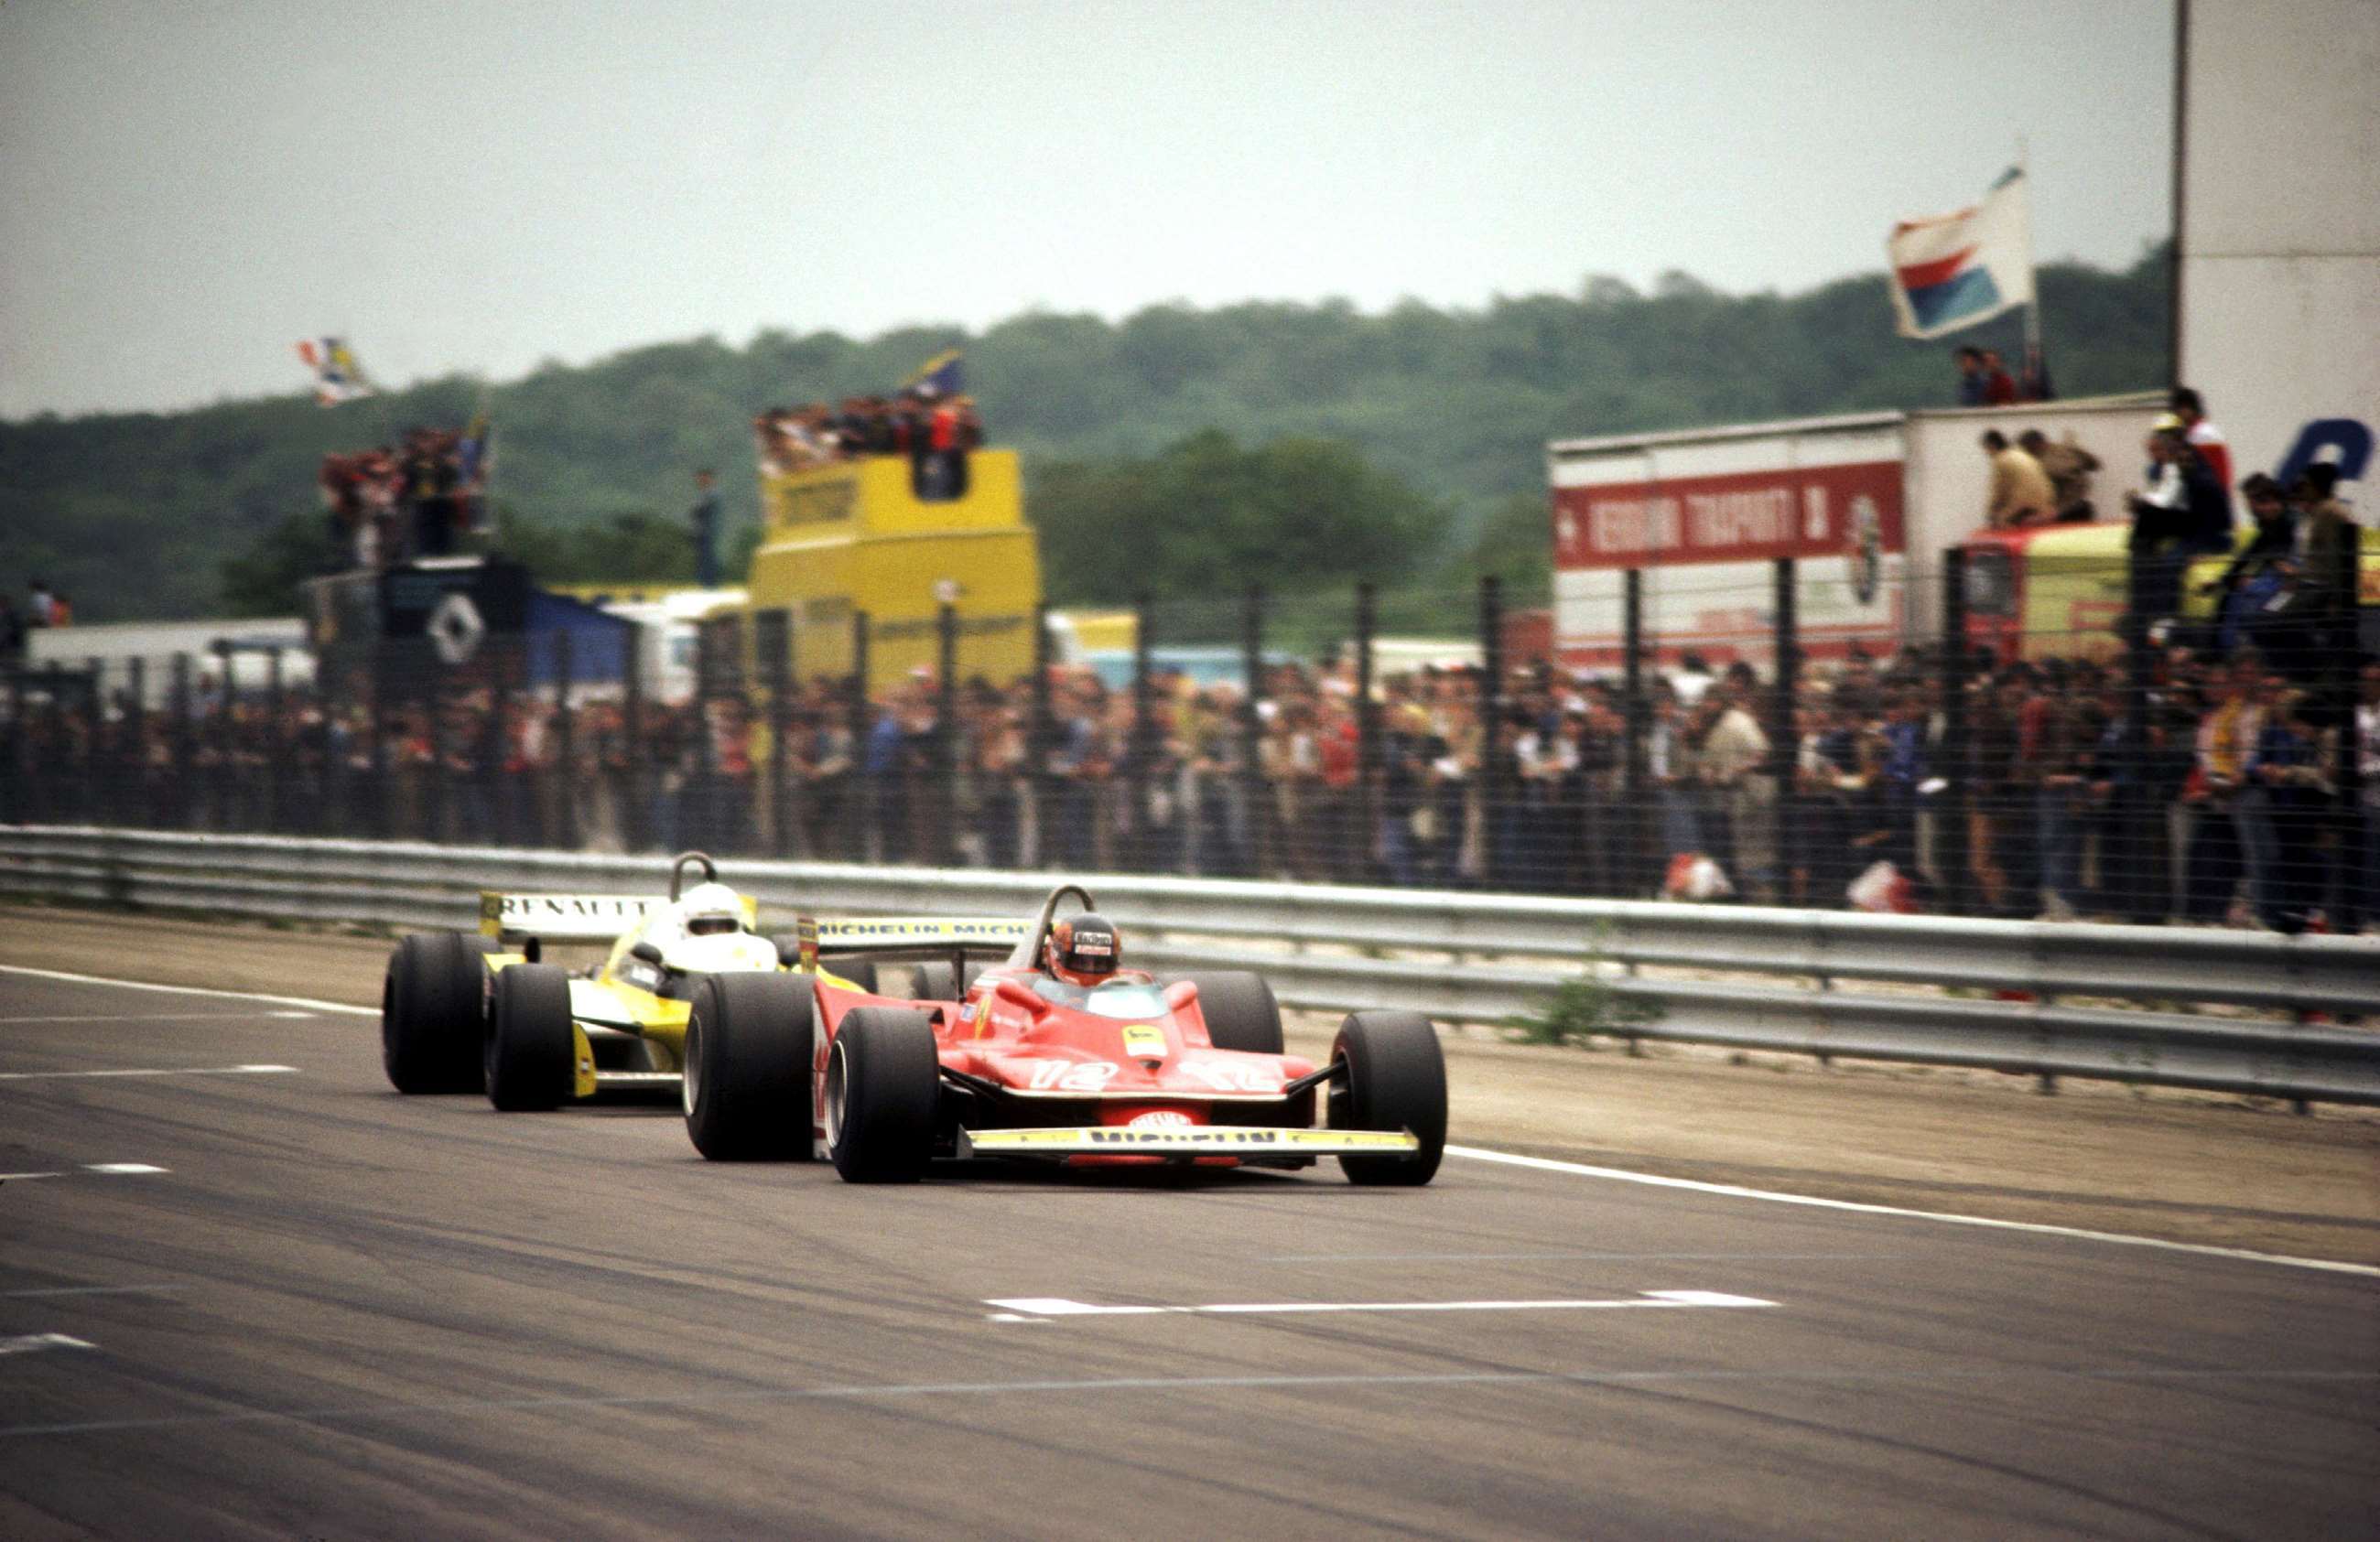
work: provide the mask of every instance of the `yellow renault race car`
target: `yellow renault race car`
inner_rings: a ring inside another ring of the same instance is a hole
[[[710,857],[692,851],[674,859],[666,901],[637,896],[482,892],[480,935],[450,931],[406,936],[391,956],[384,982],[382,1015],[384,1065],[391,1083],[403,1094],[483,1090],[499,1111],[543,1110],[607,1091],[679,1091],[690,1002],[703,979],[717,974],[773,973],[799,965],[798,953],[756,933],[756,902],[720,883]],[[612,943],[602,962],[575,972],[543,960],[547,943]]]

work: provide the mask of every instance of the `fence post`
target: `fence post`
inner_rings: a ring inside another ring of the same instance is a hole
[[[578,782],[574,706],[571,698],[577,670],[575,634],[566,625],[554,632],[551,652],[554,676],[554,701],[540,795],[542,807],[552,812],[541,829],[546,844],[554,849],[576,850],[578,844],[577,785]]]
[[[285,688],[283,650],[276,644],[267,649],[266,721],[263,733],[264,828],[268,833],[287,833],[284,822],[286,807],[286,770],[282,761],[286,747],[283,735],[286,709]]]
[[[1482,668],[1479,685],[1480,759],[1478,772],[1483,813],[1482,879],[1491,888],[1500,877],[1499,832],[1509,791],[1504,785],[1505,751],[1503,746],[1504,668],[1501,581],[1492,574],[1480,579],[1479,625]]]
[[[1354,793],[1354,829],[1344,869],[1353,881],[1372,882],[1377,877],[1373,854],[1378,835],[1377,788],[1380,749],[1377,705],[1373,700],[1374,641],[1377,629],[1377,596],[1373,584],[1363,581],[1356,586],[1354,638],[1355,671],[1354,721],[1357,734],[1356,776]]]
[[[2143,608],[2153,585],[2147,564],[2168,560],[2137,549],[2128,552],[2125,648],[2124,732],[2119,754],[2127,773],[2114,825],[2121,850],[2144,859],[2163,832],[2154,828],[2155,804],[2149,791],[2151,762],[2148,720],[2154,678],[2154,646],[2149,629],[2153,619]],[[2166,895],[2154,894],[2146,876],[2163,865],[2142,861],[2143,872],[2137,880],[2121,886],[2127,917],[2147,922],[2161,918],[2171,907],[2170,881]],[[2046,865],[2049,854],[2043,852],[2040,859]]]
[[[1255,878],[1271,877],[1281,870],[1269,784],[1263,767],[1263,722],[1258,704],[1265,686],[1263,655],[1265,594],[1261,586],[1251,586],[1245,596],[1241,644],[1245,688],[1239,717],[1241,775],[1249,858]]]
[[[170,822],[173,828],[191,829],[197,806],[192,788],[193,770],[190,717],[190,657],[187,652],[176,652],[171,660],[170,712],[167,733],[173,787],[169,801],[176,816]]]
[[[1623,572],[1622,662],[1623,728],[1624,738],[1622,765],[1624,823],[1619,868],[1623,896],[1642,895],[1650,886],[1647,880],[1648,832],[1657,827],[1650,816],[1654,791],[1648,785],[1647,750],[1651,723],[1644,685],[1644,637],[1643,569],[1631,567]]]
[[[212,646],[219,668],[216,696],[216,727],[217,759],[212,771],[210,800],[212,828],[226,832],[242,828],[236,806],[239,783],[237,762],[238,750],[230,648],[226,642],[218,639]]]
[[[1768,712],[1769,763],[1767,769],[1775,791],[1767,812],[1776,832],[1774,845],[1779,870],[1775,897],[1783,893],[1797,865],[1802,844],[1795,822],[1786,816],[1798,759],[1798,729],[1796,715],[1801,653],[1798,637],[1798,589],[1796,559],[1789,555],[1775,559],[1773,580],[1772,686]]]
[[[781,857],[792,856],[796,848],[793,837],[794,813],[791,806],[792,710],[794,635],[790,609],[779,608],[754,614],[754,647],[761,661],[768,696],[770,748],[767,796],[772,855]]]
[[[649,634],[642,625],[632,626],[624,638],[622,738],[619,769],[620,810],[619,826],[622,844],[630,854],[645,850],[646,811],[642,795],[642,776],[645,750],[643,675]]]
[[[2326,715],[2332,717],[2338,748],[2331,772],[2337,790],[2335,832],[2337,903],[2324,902],[2333,930],[2351,933],[2374,921],[2363,904],[2374,878],[2368,868],[2375,839],[2369,821],[2380,820],[2380,807],[2366,806],[2362,764],[2364,748],[2357,705],[2363,655],[2359,646],[2359,593],[2362,528],[2359,521],[2344,520],[2338,572],[2324,577],[2326,600],[2321,624],[2333,629],[2328,654],[2334,673]]]
[[[1155,871],[1155,852],[1148,830],[1148,771],[1153,754],[1155,725],[1152,703],[1151,656],[1154,631],[1153,601],[1145,591],[1135,598],[1135,632],[1133,683],[1133,723],[1125,759],[1129,771],[1124,783],[1129,806],[1123,826],[1129,838],[1117,852],[1117,866],[1123,870]],[[1144,859],[1139,867],[1133,865],[1135,855]]]
[[[945,868],[958,867],[958,782],[963,736],[957,716],[958,620],[955,603],[946,601],[939,602],[937,617],[938,656],[934,781],[931,807],[933,825],[929,852],[935,865]]]
[[[430,759],[423,783],[421,839],[442,844],[449,839],[449,814],[453,805],[448,735],[434,650],[425,641],[416,649],[415,695],[425,722]]]
[[[1029,826],[1033,835],[1029,854],[1022,859],[1028,868],[1051,866],[1051,775],[1049,763],[1060,749],[1053,716],[1050,675],[1054,659],[1050,629],[1050,608],[1045,601],[1036,606],[1033,674],[1029,689],[1030,712],[1027,793],[1030,803]],[[1026,851],[1020,842],[1020,853]]]
[[[1939,815],[1937,850],[1949,911],[1970,915],[1975,907],[1974,852],[1972,832],[1971,753],[1968,706],[1967,581],[1968,552],[1954,544],[1943,551],[1941,577],[1940,702],[1943,724],[1940,775],[1946,789],[1937,801]]]
[[[128,662],[128,695],[125,718],[119,736],[119,770],[120,786],[117,822],[156,827],[151,814],[155,803],[148,786],[146,687],[147,673],[145,657],[136,655]]]
[[[858,839],[849,855],[853,860],[880,860],[883,855],[879,826],[880,794],[879,779],[868,763],[873,725],[870,710],[869,674],[870,622],[868,612],[855,611],[852,617],[851,674],[847,684],[846,708],[851,735],[853,768],[858,793]]]

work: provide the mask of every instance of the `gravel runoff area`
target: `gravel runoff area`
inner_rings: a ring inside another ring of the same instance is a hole
[[[1508,1044],[1475,1031],[1447,1035],[1454,1141],[1644,1172],[1876,1204],[2380,1265],[2380,1111],[2317,1107],[2304,1115],[2268,1100],[2066,1081],[2046,1096],[2027,1077],[1654,1046],[1641,1053]],[[0,963],[120,978],[376,1005],[387,938],[50,906],[0,907]],[[1330,1021],[1305,1014],[1290,1021],[1290,1049],[1317,1058],[1328,1050]],[[293,1031],[371,1032],[361,1021]]]

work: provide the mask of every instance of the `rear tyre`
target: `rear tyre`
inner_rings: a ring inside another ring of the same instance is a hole
[[[557,965],[522,964],[500,970],[495,977],[494,1000],[485,1037],[484,1086],[492,1105],[503,1111],[536,1111],[552,1109],[572,1095],[575,1087],[574,1045],[568,976]]]
[[[1328,1103],[1330,1127],[1354,1130],[1408,1131],[1420,1140],[1420,1150],[1411,1157],[1342,1155],[1337,1160],[1353,1184],[1415,1186],[1427,1184],[1439,1167],[1445,1142],[1447,1098],[1442,1052],[1434,1028],[1427,1019],[1408,1012],[1378,1011],[1352,1014],[1344,1021],[1331,1050],[1334,1069]]]
[[[452,931],[405,936],[392,953],[384,978],[382,1015],[384,1069],[393,1087],[405,1095],[477,1091],[480,1082],[480,1048],[485,1019],[489,979],[480,955],[492,950],[491,940]]]
[[[922,1178],[931,1156],[940,1091],[938,1057],[929,1017],[920,1012],[858,1007],[843,1017],[829,1057],[824,1096],[828,1150],[841,1177],[852,1183],[907,1183]]]
[[[714,974],[702,980],[692,1003],[685,1045],[682,1103],[688,1135],[698,1151],[710,1160],[808,1160],[811,1155],[810,1086],[815,1032],[812,985],[808,976],[758,974]]]
[[[1212,1046],[1221,1050],[1277,1055],[1283,1053],[1283,1038],[1280,1010],[1268,982],[1257,973],[1240,971],[1219,971],[1181,977],[1197,987],[1199,1004]]]
[[[913,966],[910,976],[911,996],[920,1002],[957,1002],[982,973],[982,965],[974,963],[967,964],[963,975],[956,973],[948,962],[925,962]]]
[[[859,960],[837,964],[832,967],[832,972],[850,981],[865,993],[877,994],[880,992],[878,965],[874,960]]]

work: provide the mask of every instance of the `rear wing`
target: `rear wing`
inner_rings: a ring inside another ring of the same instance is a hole
[[[507,893],[487,891],[480,893],[480,933],[501,941],[534,938],[549,941],[613,941],[642,923],[652,912],[665,906],[669,902],[648,896],[536,893]],[[757,901],[747,895],[743,899],[747,927],[757,926]]]
[[[796,921],[796,934],[804,965],[814,965],[819,958],[913,953],[931,954],[971,953],[1005,957],[1029,935],[1031,924],[1021,920],[907,917],[825,919],[805,917]]]

